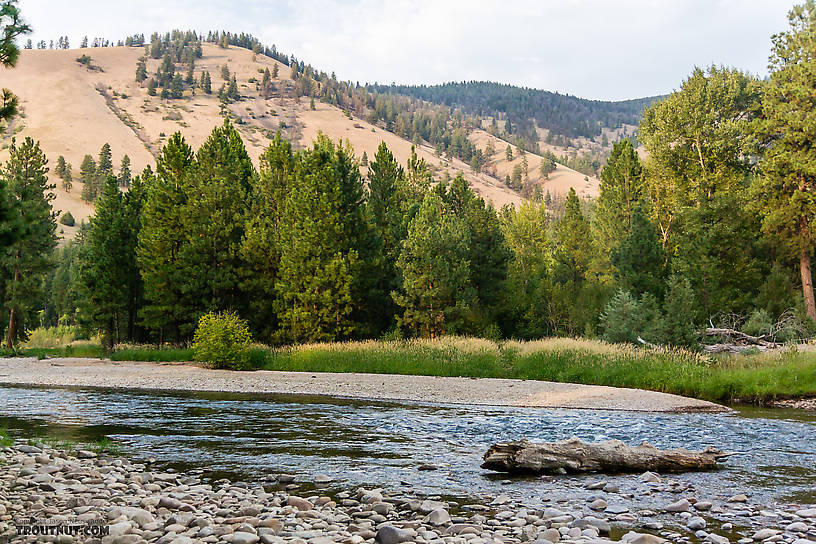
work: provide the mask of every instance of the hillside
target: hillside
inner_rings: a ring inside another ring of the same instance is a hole
[[[135,174],[151,163],[169,136],[180,130],[194,149],[202,143],[214,126],[221,124],[226,113],[238,127],[250,155],[255,161],[278,129],[298,147],[307,147],[320,131],[335,139],[348,139],[360,158],[364,152],[371,158],[383,140],[402,163],[409,157],[412,143],[381,127],[349,115],[338,107],[317,100],[312,111],[309,98],[297,97],[288,67],[270,58],[236,46],[224,48],[208,43],[202,43],[202,57],[195,62],[195,77],[205,70],[211,74],[213,94],[187,89],[181,99],[168,99],[148,95],[147,82],[137,83],[134,76],[139,58],[145,53],[143,47],[109,47],[68,50],[24,50],[16,69],[3,71],[3,85],[13,89],[21,101],[21,114],[0,134],[0,161],[6,161],[10,139],[28,136],[40,141],[53,167],[60,154],[73,166],[74,187],[70,193],[65,193],[52,173],[52,182],[58,184],[55,209],[71,212],[78,221],[87,218],[93,207],[80,199],[79,168],[85,153],[96,157],[103,143],[110,143],[116,170],[123,155],[128,154]],[[493,138],[496,151],[479,173],[460,160],[442,157],[429,145],[417,145],[417,154],[435,167],[437,178],[462,172],[476,192],[498,207],[519,204],[524,198],[502,182],[520,158],[507,162],[503,155],[507,143],[480,130],[473,130],[468,137],[482,151]],[[597,194],[597,180],[584,181],[584,175],[560,165],[547,182],[538,176],[539,157],[528,153],[529,179],[554,194],[567,192],[571,186],[587,198]],[[242,99],[227,105],[227,112],[222,112],[216,90],[225,82],[221,74],[223,65],[235,76]],[[259,83],[262,71],[278,64],[278,74],[267,99],[262,96]],[[147,74],[155,74],[161,60],[147,58]],[[90,56],[90,66],[76,61],[82,55]],[[61,226],[68,237],[76,229]]]

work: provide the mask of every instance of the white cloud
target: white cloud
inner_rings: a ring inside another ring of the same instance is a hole
[[[618,99],[664,93],[676,88],[694,65],[727,64],[759,74],[764,73],[771,34],[785,29],[787,12],[793,0],[490,0],[314,0],[275,2],[255,0],[184,0],[175,2],[151,0],[122,4],[92,0],[57,2],[46,0],[20,0],[23,13],[35,29],[35,39],[51,39],[67,33],[75,44],[85,35],[117,39],[131,33],[184,28],[245,31],[324,70],[336,72],[339,78],[365,82],[437,83],[454,80],[484,79],[547,89],[591,98]]]

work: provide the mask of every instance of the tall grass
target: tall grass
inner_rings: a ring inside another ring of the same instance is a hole
[[[28,331],[28,338],[23,345],[24,348],[43,349],[54,349],[66,347],[81,336],[80,328],[75,326],[58,326],[54,327],[41,327]]]

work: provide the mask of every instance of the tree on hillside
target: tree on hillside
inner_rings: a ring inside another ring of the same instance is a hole
[[[402,315],[398,316],[398,323],[405,330],[424,337],[433,338],[458,332],[464,326],[464,317],[474,298],[474,293],[470,284],[469,235],[466,223],[449,210],[440,196],[432,192],[426,196],[417,214],[410,223],[397,264],[403,278],[402,290],[393,294],[394,300],[403,310]]]
[[[119,171],[118,181],[120,186],[128,189],[131,185],[131,179],[132,175],[130,170],[131,162],[129,157],[126,153],[121,160]]]
[[[512,147],[508,144],[505,151],[505,158],[507,162],[512,161],[513,157],[513,152]]]
[[[183,85],[182,78],[180,73],[176,73],[172,79],[171,98],[178,99],[183,97]]]
[[[144,57],[140,57],[137,63],[136,73],[135,78],[136,82],[142,83],[141,82],[147,79],[146,59]]]
[[[97,195],[96,192],[96,181],[98,177],[97,170],[97,165],[91,155],[87,154],[84,157],[80,167],[80,178],[83,184],[81,195],[82,200],[86,202],[93,202]]]
[[[54,170],[54,174],[62,178],[64,177],[66,169],[66,162],[64,156],[60,155],[57,160]]]
[[[183,210],[188,198],[188,177],[193,161],[193,152],[180,133],[174,133],[161,151],[157,159],[155,180],[147,184],[147,195],[141,217],[142,227],[138,237],[137,260],[144,287],[145,304],[141,311],[142,321],[146,327],[156,332],[161,342],[168,340],[181,341],[190,331],[190,326],[183,302],[186,289],[187,277],[180,259],[182,248],[182,235],[187,228]]]
[[[272,79],[277,79],[279,74],[279,70],[278,65],[276,62],[274,65],[273,63],[273,68],[271,74]]]
[[[15,43],[18,36],[31,32],[30,28],[21,18],[16,0],[3,0],[0,4],[0,68],[11,68],[15,66],[19,56],[19,49]],[[11,90],[2,87],[0,91],[0,121],[12,118],[17,113],[18,100]]]
[[[808,0],[803,4],[795,7],[789,13],[789,30],[774,36],[770,60],[771,76],[764,89],[760,118],[756,124],[756,133],[762,146],[761,176],[756,180],[755,194],[762,213],[762,229],[774,235],[781,244],[797,256],[806,311],[810,318],[816,320],[816,304],[813,287],[812,256],[816,239],[816,159],[812,151],[816,141],[816,36],[816,2]]]
[[[13,139],[9,151],[9,160],[1,170],[0,174],[14,203],[21,234],[3,249],[0,262],[5,283],[4,305],[8,313],[6,347],[13,348],[20,334],[32,321],[44,277],[51,267],[50,255],[57,243],[56,230],[56,216],[50,203],[55,197],[53,190],[55,186],[47,182],[47,160],[38,143],[27,137],[19,147]]]
[[[111,174],[113,170],[111,148],[109,144],[105,142],[99,152],[96,169],[98,176],[104,180]]]
[[[207,71],[203,71],[201,75],[201,81],[200,85],[203,91],[207,94],[212,94],[212,87],[210,73]]]
[[[69,193],[72,189],[72,166],[69,162],[65,167],[64,174],[62,177],[62,189]]]

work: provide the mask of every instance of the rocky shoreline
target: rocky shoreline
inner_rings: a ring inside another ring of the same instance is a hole
[[[19,440],[0,452],[0,542],[81,542],[111,544],[175,544],[229,542],[233,544],[399,544],[406,541],[426,544],[604,543],[618,540],[633,544],[685,543],[690,542],[757,544],[761,543],[806,544],[816,541],[816,508],[799,505],[767,510],[740,495],[711,503],[686,483],[649,473],[631,477],[635,493],[599,478],[588,480],[587,487],[595,493],[585,500],[552,502],[544,496],[538,505],[521,504],[507,495],[485,497],[481,504],[462,504],[437,497],[393,495],[381,489],[329,490],[330,478],[316,475],[308,483],[292,475],[278,475],[274,486],[222,480],[205,481],[198,470],[181,473],[153,468],[149,465],[87,451],[68,452]],[[655,509],[632,511],[623,505],[637,494],[651,496]]]

